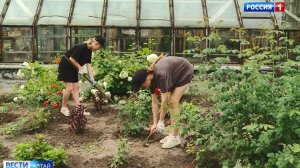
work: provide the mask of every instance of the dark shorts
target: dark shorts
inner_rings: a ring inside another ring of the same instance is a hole
[[[79,81],[78,78],[78,70],[76,70],[72,65],[71,67],[70,63],[63,59],[62,60],[59,65],[58,70],[58,80],[60,81],[73,83],[77,83]]]

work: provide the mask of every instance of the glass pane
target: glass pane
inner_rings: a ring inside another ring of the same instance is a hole
[[[103,5],[103,1],[105,0],[76,0],[73,14],[72,21],[71,20],[72,25],[76,25],[97,26],[101,25],[101,20]]]
[[[4,6],[5,2],[6,1],[2,0],[0,2],[0,9],[2,10]]]
[[[272,28],[270,29],[274,28],[274,24],[271,19],[243,19],[244,27],[250,29],[261,29]]]
[[[170,27],[171,25],[170,19],[169,4],[169,0],[142,0],[141,7],[141,27],[154,27],[152,26],[161,27]]]
[[[164,28],[166,29],[142,29],[141,32],[141,42],[140,46],[148,48],[156,52],[161,52],[170,53],[171,39],[171,30],[168,28]]]
[[[108,11],[107,16],[106,25],[111,26],[136,26],[137,22],[136,21],[136,0],[125,0],[127,1],[121,0],[109,0],[108,3]]]
[[[66,49],[66,28],[62,27],[42,27],[38,28],[38,52],[39,52],[38,56],[38,60],[44,62],[52,62],[53,58],[54,57],[58,55],[58,54],[65,53]]]
[[[185,26],[186,27],[204,27],[203,16],[202,4],[200,0],[174,0],[174,12],[175,18],[174,23],[175,21],[175,26],[181,27]]]
[[[3,25],[32,25],[34,17],[38,3],[38,0],[12,0],[10,4],[6,15],[5,16],[3,23]],[[0,8],[1,10],[3,9],[1,8]],[[1,0],[4,1],[6,0]]]
[[[296,17],[300,18],[300,1],[290,0],[285,0],[285,13],[274,13],[277,15],[281,14],[282,18],[281,23],[283,28],[284,27],[286,29],[300,30],[300,22],[296,20]]]
[[[209,19],[209,25],[212,27],[239,27],[238,21],[236,13],[235,5],[233,0],[210,0],[208,1],[207,2],[207,7]]]
[[[2,29],[3,43],[3,52],[2,50],[3,56],[3,62],[22,62],[26,61],[29,62],[31,61],[32,53],[32,29],[30,28],[10,27],[3,27]]]
[[[69,14],[70,7],[71,3],[71,0],[44,0],[43,6],[41,10],[39,21],[38,20],[38,25],[46,24],[59,25],[66,25]]]
[[[99,28],[78,28],[74,27],[73,29],[72,27],[72,31],[71,46],[72,46],[76,44],[81,43],[84,41],[85,41],[90,38],[95,36],[96,35],[100,33]]]
[[[135,31],[136,33],[135,29],[127,29],[117,28],[113,28],[111,29],[107,29],[106,31],[107,39],[109,39],[109,45],[113,50],[114,51],[121,53],[124,53],[129,52],[130,49],[132,49],[132,44],[136,43],[135,38],[136,36]]]

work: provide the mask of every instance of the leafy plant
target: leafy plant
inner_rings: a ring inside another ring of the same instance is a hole
[[[127,163],[128,163],[128,159],[127,161],[129,154],[129,145],[127,139],[120,139],[122,140],[118,140],[117,146],[118,144],[117,151],[114,155],[112,161],[111,167],[114,168],[118,168],[123,165]]]
[[[197,156],[195,157],[199,162],[207,152],[219,158],[223,167],[297,167],[298,151],[299,138],[300,112],[299,105],[300,94],[299,85],[300,63],[296,60],[290,59],[290,52],[297,54],[297,49],[293,47],[294,41],[285,38],[284,32],[275,30],[266,30],[263,34],[254,38],[250,42],[245,39],[231,39],[241,45],[243,49],[235,53],[241,58],[246,58],[246,62],[241,67],[239,73],[232,69],[221,67],[225,60],[218,58],[212,59],[208,59],[198,68],[202,79],[204,79],[207,87],[207,92],[210,100],[214,100],[215,104],[212,108],[209,115],[193,116],[197,114],[189,116],[183,113],[184,118],[192,121],[196,118],[204,124],[200,126],[195,126],[196,124],[190,123],[191,127],[197,128],[191,137],[188,150]],[[204,51],[197,54],[206,56],[215,52],[221,52],[219,49],[211,49],[210,52]],[[222,53],[229,53],[224,46],[222,48]],[[262,70],[268,64],[268,70]],[[213,123],[207,121],[205,118],[214,121]],[[201,162],[197,163],[203,166]]]
[[[132,91],[132,86],[131,82],[133,73],[137,70],[143,68],[147,66],[146,55],[150,54],[151,50],[142,49],[138,51],[132,51],[132,53],[120,56],[108,50],[100,51],[95,53],[92,61],[95,73],[95,79],[98,80],[98,84],[104,88],[105,90],[111,92],[112,96],[117,95],[128,95],[128,91]],[[89,97],[86,94],[85,97]]]
[[[50,113],[46,112],[42,109],[37,107],[36,112],[31,112],[26,116],[14,122],[12,122],[6,125],[5,127],[1,128],[0,129],[0,134],[11,134],[16,135],[23,132],[33,131],[44,127],[48,123],[48,119],[50,115]]]
[[[74,130],[76,134],[80,134],[84,133],[84,130],[86,126],[87,120],[84,114],[85,108],[83,105],[80,105],[71,111],[70,112],[69,120],[70,128],[73,132]]]
[[[119,120],[120,118],[121,124],[120,128],[122,132],[123,132],[127,135],[136,135],[141,134],[144,130],[144,128],[148,126],[149,122],[149,119],[152,113],[151,110],[151,99],[150,92],[145,90],[138,92],[138,95],[134,95],[130,97],[129,98],[126,104],[119,107],[120,111],[118,115]]]
[[[37,135],[35,140],[27,142],[17,144],[16,147],[14,154],[14,158],[17,160],[52,160],[55,166],[62,166],[66,164],[66,161],[67,157],[65,152],[64,149],[59,148],[55,148],[47,143],[45,140],[45,136],[40,134],[38,135]]]
[[[62,91],[64,87],[62,82],[57,81],[57,67],[53,65],[47,66],[43,65],[38,62],[32,63],[25,63],[25,68],[19,70],[18,74],[21,76],[25,76],[28,80],[25,85],[22,85],[18,91],[19,95],[15,101],[26,103],[25,104],[33,106],[38,106],[42,104],[45,106],[53,108],[57,108],[62,99]]]
[[[3,103],[0,107],[0,113],[6,113],[14,109],[18,109],[19,107],[20,106],[16,103],[14,102],[10,102],[8,103]]]

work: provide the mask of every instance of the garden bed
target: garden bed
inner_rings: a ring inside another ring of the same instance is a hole
[[[0,141],[2,141],[4,145],[4,149],[2,149],[0,159],[5,160],[13,159],[12,153],[15,148],[16,144],[22,142],[34,139],[36,133],[42,134],[46,134],[46,141],[55,147],[60,147],[65,149],[68,157],[67,162],[67,167],[73,168],[88,167],[110,167],[114,153],[116,152],[117,146],[117,140],[123,138],[123,137],[118,128],[119,122],[116,118],[117,111],[109,106],[105,106],[102,112],[96,112],[92,104],[87,104],[88,110],[91,114],[91,116],[87,116],[88,121],[86,131],[81,135],[77,135],[69,130],[68,119],[61,114],[58,109],[52,111],[48,125],[43,129],[33,132],[23,133],[15,136],[9,135],[1,135]],[[141,142],[144,140],[147,134],[133,138],[128,138],[130,152],[128,160],[129,164],[124,167],[192,167],[192,158],[187,156],[182,146],[167,150],[161,148],[159,141],[163,136],[161,135],[156,135],[149,140],[149,147],[144,147]],[[18,116],[14,114],[16,112],[1,113],[2,120],[8,123],[17,119]],[[26,109],[22,109],[23,114],[27,113]],[[1,128],[4,124],[0,126]]]

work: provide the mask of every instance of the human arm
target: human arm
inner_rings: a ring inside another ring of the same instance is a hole
[[[158,103],[159,103],[158,99],[158,96],[155,94],[151,94],[152,101],[151,106],[152,104],[152,110],[153,120],[153,124],[150,131],[151,131],[151,133],[155,132],[157,127],[158,120],[157,118],[158,106],[159,108]]]
[[[92,84],[95,84],[94,75],[92,67],[90,63],[88,63],[86,64],[88,75],[89,75],[89,79],[94,83]]]

